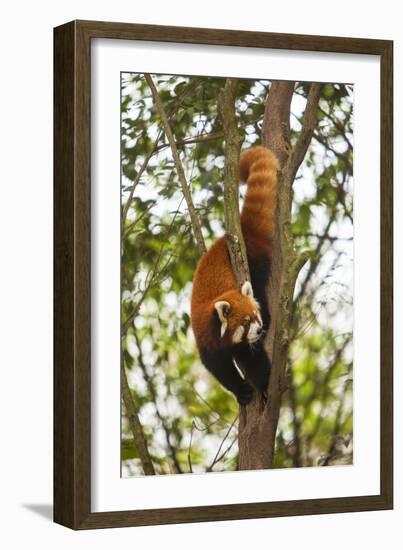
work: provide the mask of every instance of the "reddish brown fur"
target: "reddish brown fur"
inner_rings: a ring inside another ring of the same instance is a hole
[[[264,254],[271,256],[271,248],[274,229],[274,217],[276,201],[276,193],[277,173],[279,166],[277,159],[273,153],[265,147],[257,146],[243,152],[240,159],[240,173],[241,181],[247,182],[247,189],[244,204],[241,215],[241,223],[247,250],[250,257],[255,257]]]
[[[199,263],[194,277],[191,308],[192,326],[199,349],[210,350],[231,346],[231,336],[244,317],[248,315],[254,318],[255,305],[251,300],[241,294],[233,273],[224,236],[217,239],[208,251],[204,254]],[[241,216],[241,224],[249,259],[265,257],[270,258],[273,232],[276,195],[276,176],[279,162],[270,150],[261,146],[255,146],[243,152],[240,159],[240,179],[248,184]],[[231,304],[227,330],[224,337],[218,341],[211,329],[212,318],[216,314],[214,304],[219,300],[225,300]]]

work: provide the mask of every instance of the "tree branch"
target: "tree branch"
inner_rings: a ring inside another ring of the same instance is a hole
[[[154,103],[162,121],[166,135],[170,145],[178,176],[183,194],[187,203],[193,231],[195,236],[198,247],[201,255],[206,251],[206,248],[199,219],[194,205],[193,200],[180,157],[177,149],[176,142],[168,118],[156,87],[150,74],[145,74],[145,78],[152,92]]]
[[[224,214],[225,220],[226,240],[232,267],[240,288],[245,281],[250,281],[249,267],[247,259],[246,248],[241,228],[239,209],[239,163],[240,143],[235,110],[235,97],[237,86],[237,81],[233,79],[226,79],[224,87],[221,91],[218,100],[218,110],[223,123],[225,144],[224,192]]]
[[[311,83],[307,99],[307,102],[302,122],[302,128],[299,135],[298,140],[289,158],[284,170],[286,175],[286,179],[293,182],[300,166],[303,161],[308,148],[312,139],[317,119],[317,114],[320,97],[323,86],[321,83]]]
[[[140,458],[145,475],[155,475],[154,467],[149,453],[147,444],[138,415],[129,387],[125,368],[122,362],[121,369],[121,376],[122,396],[126,411],[127,417]]]

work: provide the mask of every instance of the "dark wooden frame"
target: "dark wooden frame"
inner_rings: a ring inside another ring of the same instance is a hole
[[[393,508],[393,365],[392,361],[393,315],[393,237],[392,233],[393,177],[393,42],[381,40],[284,34],[83,21],[73,21],[54,29],[54,288],[55,295],[54,312],[54,521],[74,529],[100,528],[284,516],[389,509]],[[90,413],[90,220],[91,212],[90,179],[90,45],[92,38],[106,38],[199,44],[380,55],[381,65],[381,357],[381,489],[378,495],[279,502],[254,503],[161,509],[92,513],[90,506],[90,484],[91,476],[90,443],[91,422]]]

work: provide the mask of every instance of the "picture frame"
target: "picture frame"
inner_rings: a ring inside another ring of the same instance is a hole
[[[86,21],[73,21],[54,29],[54,521],[73,529],[85,529],[242,519],[389,509],[393,507],[393,187],[393,42],[384,40],[281,34],[257,32]],[[380,370],[380,494],[341,497],[179,507],[93,512],[91,506],[91,220],[94,207],[91,203],[91,42],[95,39],[133,40],[140,41],[311,52],[328,52],[338,54],[358,54],[380,57],[380,244]]]

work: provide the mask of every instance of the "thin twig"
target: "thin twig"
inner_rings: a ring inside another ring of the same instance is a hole
[[[330,113],[327,113],[324,109],[319,106],[319,111],[331,121],[335,127],[343,136],[348,145],[349,149],[353,150],[353,145],[347,135],[347,131],[343,125],[336,119],[332,117]]]
[[[161,423],[164,433],[167,446],[173,463],[178,474],[183,472],[178,459],[176,450],[171,441],[171,431],[166,421],[166,418],[162,414],[158,406],[158,398],[153,379],[148,373],[144,359],[140,341],[137,332],[134,330],[134,335],[137,347],[139,353],[138,360],[140,366],[149,391],[152,399],[154,403],[157,415]]]
[[[147,293],[154,285],[163,271],[165,270],[170,261],[170,257],[164,267],[157,271],[158,266],[162,256],[163,251],[165,247],[165,243],[163,243],[160,248],[156,259],[152,267],[147,274],[147,279],[151,273],[152,275],[148,281],[140,299],[131,312],[123,324],[122,329],[123,335],[127,331],[132,321],[137,314],[145,298]],[[167,238],[169,238],[171,232],[175,221],[176,217],[180,211],[179,209],[182,203],[183,199],[182,197],[178,210],[177,209],[171,221],[167,231]]]
[[[188,384],[193,390],[197,398],[198,397],[216,416],[217,414],[217,420],[215,421],[219,421],[224,425],[229,425],[230,423],[227,419],[220,414],[202,395],[195,390],[194,386],[189,382]]]
[[[123,209],[122,216],[122,229],[124,226],[129,208],[134,195],[135,190],[145,169],[147,168],[148,164],[156,149],[157,144],[161,136],[162,130],[160,129],[157,135],[157,137],[154,143],[154,147],[151,150],[146,156],[141,167],[140,168],[132,185],[131,191]]]
[[[220,445],[212,462],[209,467],[207,467],[206,471],[212,471],[212,470],[214,466],[218,461],[217,459],[225,442],[239,417],[238,414],[234,419],[227,431],[222,441],[221,441]]]
[[[321,425],[325,417],[326,403],[326,394],[331,377],[339,362],[347,346],[352,340],[352,335],[350,332],[347,337],[341,346],[336,352],[327,370],[323,380],[320,384],[321,389],[322,387],[321,398],[321,408],[317,417],[313,428],[310,434],[306,438],[306,442],[307,454],[309,454],[312,442],[318,433]]]
[[[193,436],[193,432],[195,425],[193,419],[192,423],[190,435],[190,439],[188,449],[187,459],[188,459],[189,471],[190,473],[194,473],[193,472],[191,457],[191,451]]]
[[[329,141],[325,138],[318,132],[314,132],[313,136],[318,143],[319,143],[338,158],[340,158],[344,162],[347,169],[350,175],[353,173],[353,167],[351,162],[348,157],[347,152],[351,149],[349,149],[344,153],[339,152],[330,145]]]
[[[236,435],[229,445],[217,459],[216,462],[216,464],[223,460],[232,448],[234,444],[238,441],[238,435]]]
[[[125,230],[123,225],[122,224],[123,236],[124,237],[126,237],[138,224],[150,211],[155,205],[156,204],[152,203],[147,206],[147,207],[132,223],[131,222]]]
[[[297,295],[294,299],[293,304],[293,313],[295,312],[296,306],[301,298],[304,294],[308,284],[311,278],[315,272],[319,264],[319,261],[323,246],[330,231],[332,225],[336,218],[337,213],[335,208],[333,209],[330,216],[326,226],[322,234],[319,239],[315,250],[311,253],[310,258],[310,265],[308,271],[300,288]]]

